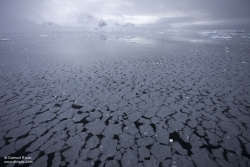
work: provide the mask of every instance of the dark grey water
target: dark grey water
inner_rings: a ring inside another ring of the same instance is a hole
[[[134,166],[210,166],[250,166],[250,95],[250,35],[246,33],[221,32],[211,33],[203,32],[171,31],[147,32],[139,31],[81,32],[63,32],[59,33],[0,35],[0,139],[0,151],[1,163],[5,162],[4,155],[13,157],[26,156],[30,157],[33,162],[30,166]]]

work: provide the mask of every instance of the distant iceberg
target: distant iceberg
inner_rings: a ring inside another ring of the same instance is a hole
[[[225,39],[231,39],[233,37],[229,36],[223,36],[220,38]]]
[[[217,39],[231,39],[233,37],[229,36],[213,36],[210,38]]]
[[[216,34],[217,32],[217,30],[213,31],[205,31],[199,33],[202,35],[207,35]]]
[[[245,30],[236,30],[235,33],[245,33]]]

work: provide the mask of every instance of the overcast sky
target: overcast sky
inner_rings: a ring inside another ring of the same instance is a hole
[[[45,21],[49,21],[57,23],[61,25],[73,25],[81,15],[90,15],[100,19],[109,20],[116,20],[120,22],[130,22],[141,25],[158,28],[175,28],[222,29],[250,29],[250,0],[171,0],[41,0],[37,1],[33,0],[0,0],[0,20],[2,25],[10,25],[25,20],[32,20],[38,23]]]

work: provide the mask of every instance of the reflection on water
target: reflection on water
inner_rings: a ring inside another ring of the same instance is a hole
[[[204,35],[203,34],[191,31],[183,31],[181,32],[168,34],[167,38],[171,40],[180,42],[197,43],[212,43],[212,40],[208,38],[204,37]],[[205,34],[209,33],[211,32],[205,32]],[[210,33],[215,33],[213,32],[212,32]]]
[[[213,42],[209,39],[202,39],[198,37],[193,37],[179,36],[175,36],[171,38],[173,40],[183,42],[199,43],[210,43]]]
[[[133,43],[145,45],[151,44],[152,45],[156,44],[156,42],[152,39],[150,39],[142,37],[141,37],[125,36],[124,37],[120,37],[119,40],[119,41],[129,43]]]
[[[188,42],[199,43],[211,43],[211,41],[210,40],[198,39],[182,39],[182,41],[186,42],[184,41]]]

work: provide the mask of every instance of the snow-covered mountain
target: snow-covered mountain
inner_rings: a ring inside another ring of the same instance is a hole
[[[100,28],[107,25],[107,24],[104,20],[100,19],[97,18],[89,14],[82,14],[82,15],[78,17],[77,22],[80,27],[87,28],[98,28],[96,27]]]
[[[94,16],[86,14],[79,16],[77,20],[77,23],[84,25],[98,24],[96,23],[98,23],[98,21]]]
[[[135,25],[135,24],[128,22],[122,27],[134,27]]]
[[[78,17],[77,21],[78,25],[84,28],[91,28],[98,30],[98,29],[109,28],[126,27],[131,27],[135,26],[134,24],[129,22],[125,23],[122,23],[116,20],[105,20],[101,18],[96,17],[89,14],[82,14],[82,15]]]
[[[98,25],[99,27],[103,27],[108,25],[104,20],[100,20]]]

